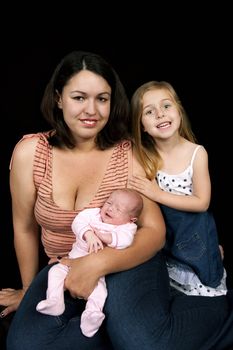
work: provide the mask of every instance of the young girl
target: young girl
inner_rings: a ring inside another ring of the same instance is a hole
[[[198,295],[213,296],[226,294],[225,273],[218,243],[218,236],[216,226],[212,215],[207,210],[210,202],[211,188],[208,166],[208,156],[204,147],[195,143],[195,137],[191,129],[190,124],[184,109],[173,87],[167,82],[152,81],[144,84],[136,90],[132,98],[132,131],[140,162],[146,171],[147,179],[135,175],[130,182],[130,186],[160,204],[167,225],[167,240],[165,250],[171,285],[177,289],[189,295]]]

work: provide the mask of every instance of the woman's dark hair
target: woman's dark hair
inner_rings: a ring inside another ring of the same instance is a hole
[[[58,108],[57,104],[58,98],[67,82],[76,74],[85,69],[99,75],[105,79],[111,88],[111,103],[109,120],[105,126],[97,136],[96,143],[100,149],[105,149],[124,139],[128,138],[129,104],[129,102],[124,88],[116,72],[106,60],[98,55],[93,53],[81,51],[74,51],[65,56],[57,66],[45,90],[41,105],[41,110],[44,117],[48,123],[52,126],[55,131],[51,136],[49,140],[50,144],[59,146],[61,147],[65,145],[69,148],[73,148],[75,144],[73,137],[69,129],[64,120],[62,110]]]

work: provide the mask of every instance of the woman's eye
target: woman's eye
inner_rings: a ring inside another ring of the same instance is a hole
[[[73,98],[77,99],[76,100],[80,101],[84,101],[84,97],[82,96],[77,96]]]

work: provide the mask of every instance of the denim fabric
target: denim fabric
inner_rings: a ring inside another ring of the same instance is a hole
[[[111,350],[112,348],[103,327],[91,338],[87,338],[81,333],[80,326],[80,318],[85,306],[85,300],[75,299],[70,296],[68,292],[65,292],[65,312],[60,316],[51,316],[42,314],[36,310],[36,306],[39,301],[45,298],[47,284],[48,270],[52,265],[45,267],[37,276],[27,292],[20,306],[15,315],[8,333],[7,344],[7,350],[26,350],[75,350],[79,349],[92,350]]]
[[[158,253],[154,258],[136,268],[107,276],[108,296],[105,306],[106,321],[93,338],[86,338],[80,331],[80,314],[84,306],[85,301],[74,300],[66,293],[66,311],[61,317],[57,317],[40,314],[35,308],[38,301],[44,298],[47,285],[47,276],[48,268],[44,269],[36,278],[29,289],[16,313],[9,331],[8,340],[8,350],[84,350],[88,349],[93,350],[176,350],[222,350],[233,344],[233,305],[229,306],[227,296],[213,297],[186,296],[182,294],[171,297],[169,287],[169,279],[165,262],[162,253]],[[109,336],[114,347],[107,341],[106,329]]]
[[[181,266],[184,270],[191,268],[197,275],[203,284],[214,288],[219,285],[223,276],[224,269],[219,247],[217,230],[213,216],[210,212],[187,212],[178,210],[161,205],[161,209],[165,219],[167,231],[166,244],[164,250],[169,261]]]
[[[190,296],[181,293],[171,296],[169,289],[169,279],[166,266],[162,254],[158,253],[156,256],[146,263],[139,266],[131,270],[108,276],[107,281],[108,289],[109,293],[105,311],[107,315],[107,331],[114,346],[114,349],[121,350],[224,350],[229,346],[233,344],[233,305],[229,306],[228,302],[229,296],[210,297]],[[230,296],[233,304],[233,295]]]

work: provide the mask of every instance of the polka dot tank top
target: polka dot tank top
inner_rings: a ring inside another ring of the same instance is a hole
[[[179,195],[191,195],[192,193],[192,184],[193,168],[193,164],[197,150],[203,146],[199,145],[195,148],[195,149],[192,156],[191,161],[189,165],[184,171],[180,173],[175,175],[171,175],[159,170],[156,177],[158,183],[160,188],[165,191],[168,192]]]

